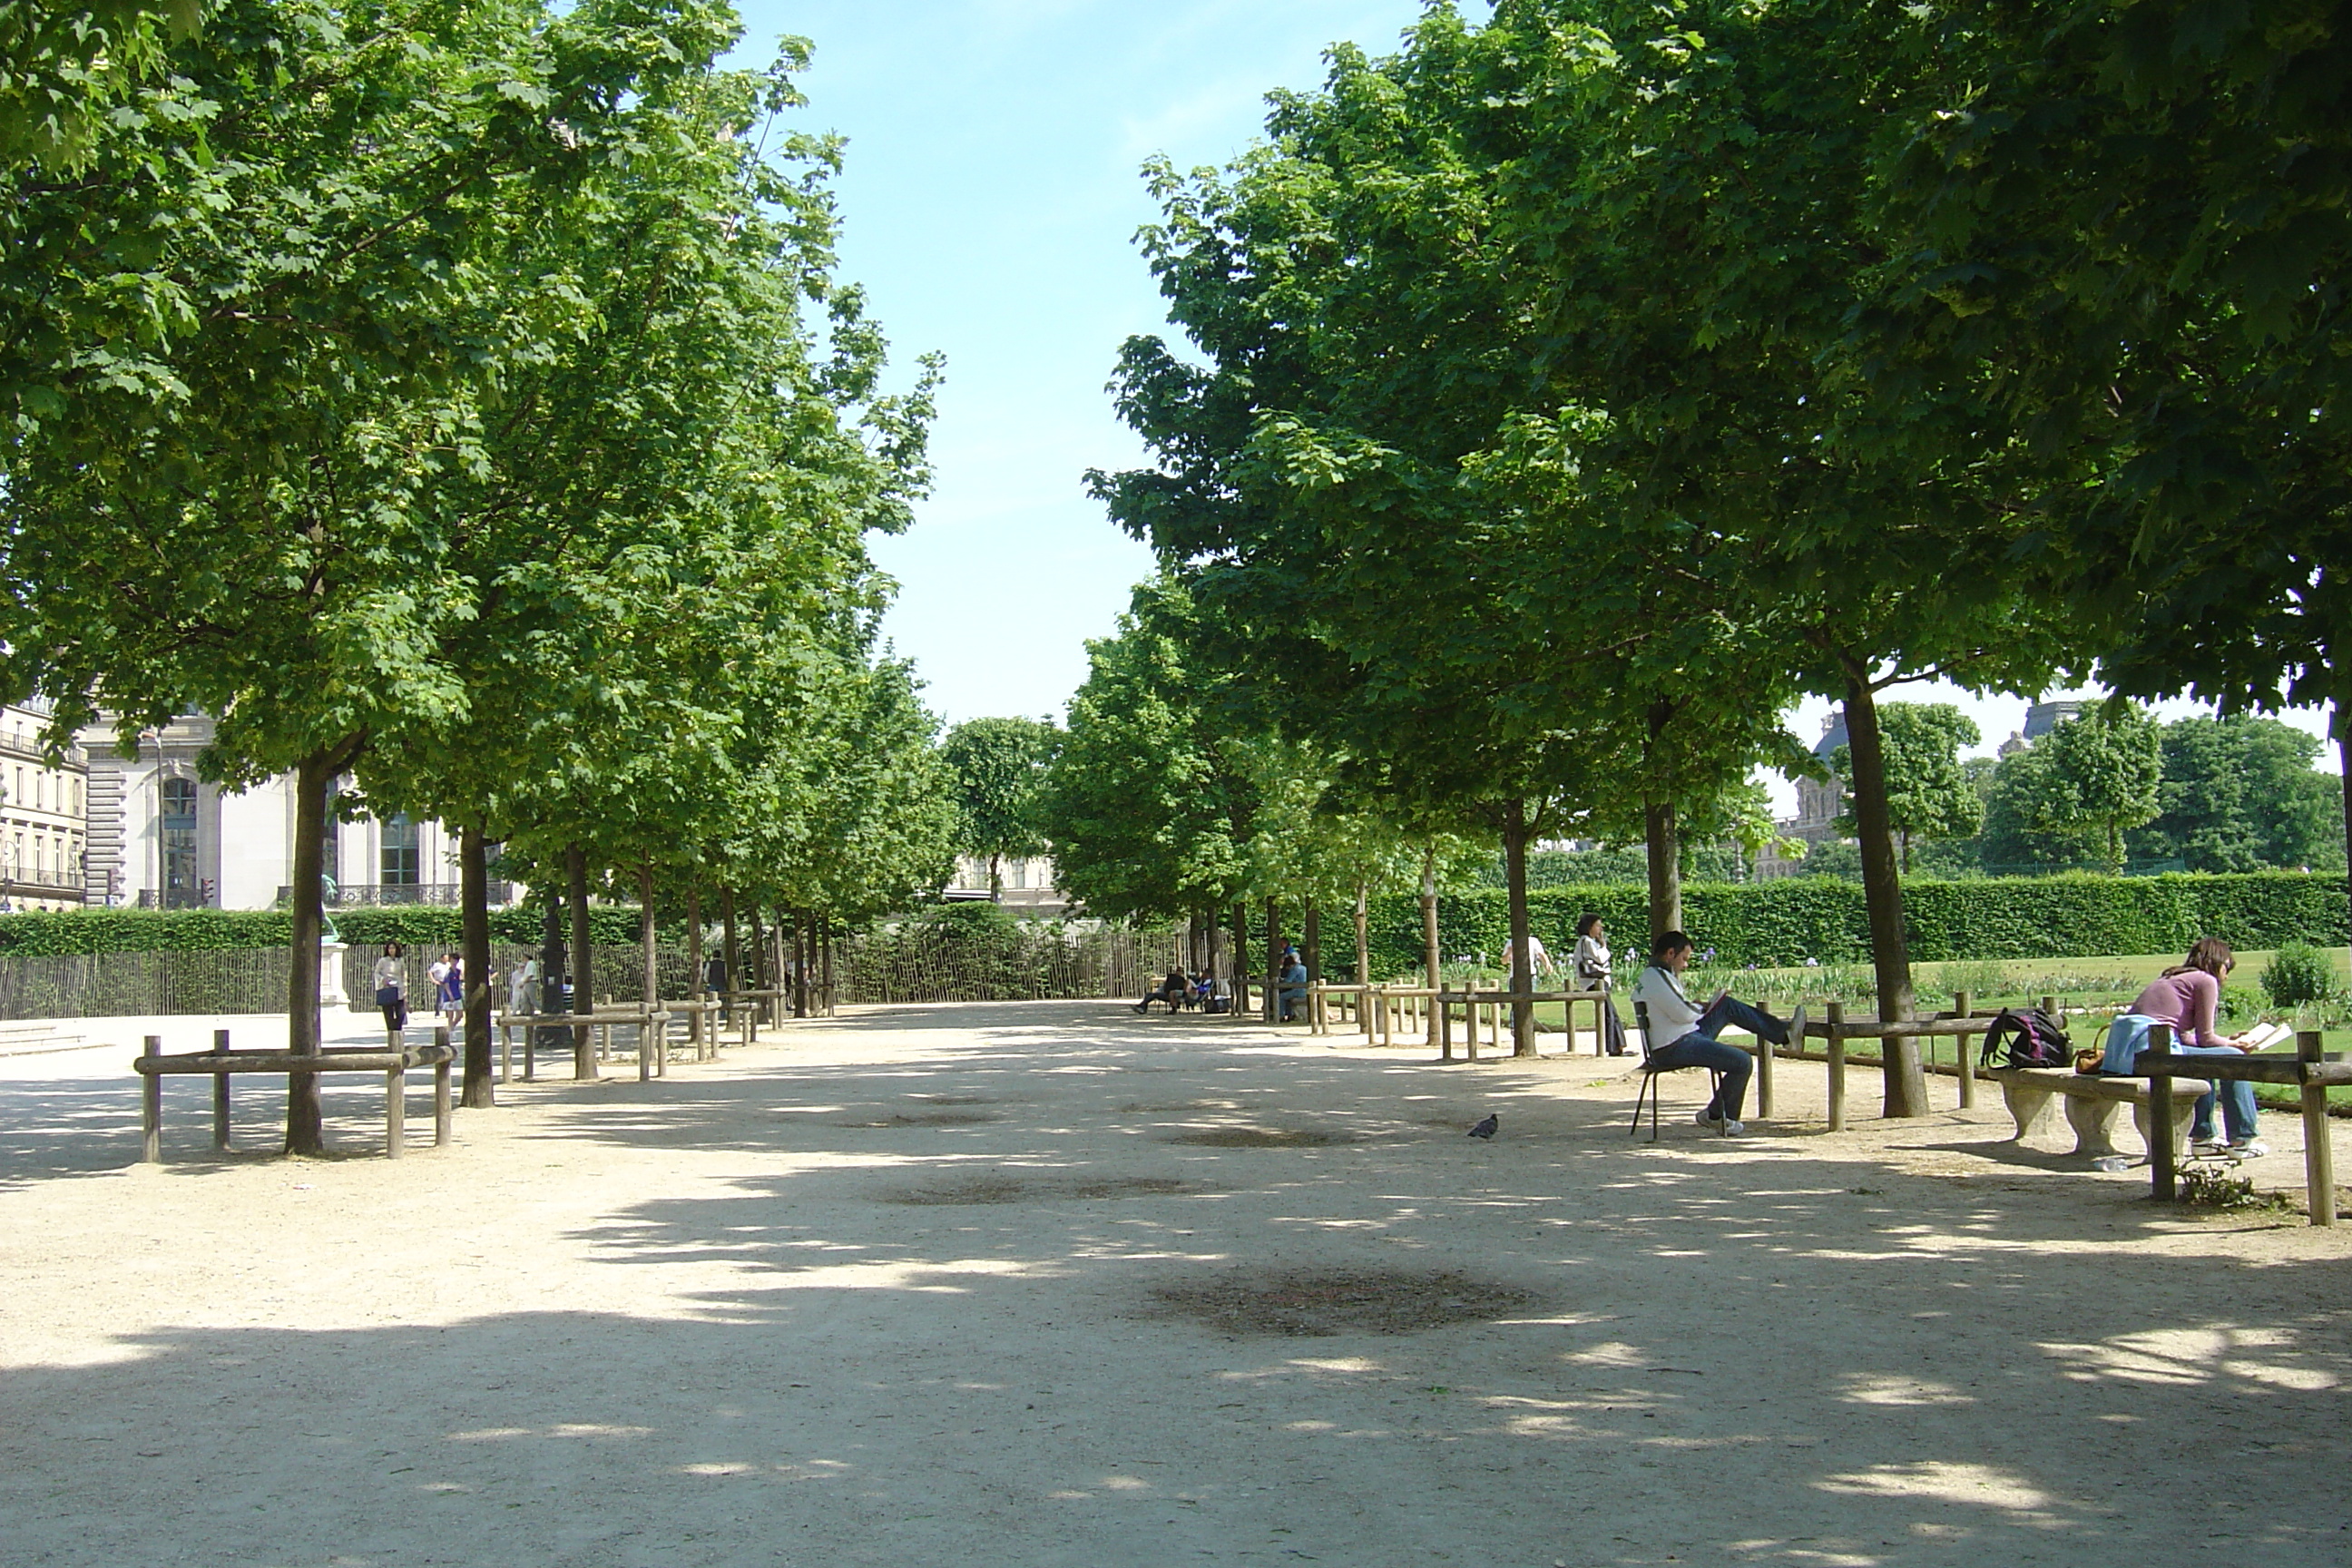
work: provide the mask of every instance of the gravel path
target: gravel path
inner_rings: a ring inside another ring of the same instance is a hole
[[[1623,1064],[1580,1059],[1458,1065],[1091,1003],[886,1008],[811,1024],[656,1082],[511,1085],[440,1152],[414,1110],[408,1160],[375,1158],[377,1089],[337,1086],[331,1134],[351,1156],[294,1163],[268,1155],[278,1094],[244,1089],[239,1155],[209,1152],[205,1084],[172,1082],[165,1166],[138,1168],[131,1045],[0,1062],[0,1562],[24,1565],[758,1565],[1582,1564],[2338,1563],[2352,1561],[2352,1231],[2315,1232],[2292,1215],[2158,1212],[2138,1183],[2009,1147],[1999,1108],[1822,1132],[1820,1068],[1782,1064],[1783,1121],[1727,1143],[1689,1125],[1693,1075],[1670,1079],[1663,1142],[1629,1141]],[[2293,1120],[2271,1117],[2268,1185],[2296,1181]],[[176,1020],[175,1050],[207,1044],[208,1020]],[[1462,1136],[1488,1110],[1502,1117],[1491,1144]]]

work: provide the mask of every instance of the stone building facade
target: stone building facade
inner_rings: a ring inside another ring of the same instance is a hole
[[[61,760],[52,761],[42,750],[38,738],[50,719],[47,706],[37,699],[0,709],[0,908],[12,911],[79,908],[84,900],[85,879],[87,767],[79,748],[70,749]]]
[[[157,908],[268,909],[291,890],[295,795],[291,775],[280,775],[243,792],[230,792],[198,776],[197,758],[213,735],[213,721],[194,714],[140,735],[133,756],[120,754],[110,728],[84,732],[89,817],[83,875],[88,903]],[[331,906],[457,902],[454,837],[436,822],[394,818],[331,823],[326,845],[325,871],[332,889]],[[494,886],[494,901],[507,900]]]

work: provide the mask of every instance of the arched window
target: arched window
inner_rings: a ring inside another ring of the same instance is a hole
[[[166,908],[194,908],[199,902],[196,833],[197,785],[189,778],[168,778],[163,784],[160,829],[163,857],[163,902]]]

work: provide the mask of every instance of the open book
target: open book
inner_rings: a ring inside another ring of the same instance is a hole
[[[2239,1038],[2239,1044],[2249,1051],[2256,1052],[2267,1050],[2283,1043],[2293,1043],[2295,1032],[2286,1025],[2276,1022],[2268,1022],[2257,1025],[2243,1033]]]

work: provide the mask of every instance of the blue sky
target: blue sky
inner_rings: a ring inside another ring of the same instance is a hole
[[[1141,455],[1103,392],[1121,341],[1161,330],[1165,311],[1131,237],[1156,215],[1138,175],[1144,159],[1163,153],[1183,167],[1223,163],[1258,134],[1268,89],[1319,84],[1324,48],[1343,37],[1386,53],[1422,9],[1417,0],[897,0],[750,1],[744,52],[765,55],[785,32],[815,41],[803,124],[847,136],[846,170],[836,188],[845,222],[843,276],[865,284],[902,371],[925,351],[948,356],[947,384],[934,437],[936,489],[910,535],[877,542],[877,557],[902,585],[886,631],[923,674],[930,704],[950,721],[1002,712],[1056,716],[1085,673],[1084,638],[1106,635],[1150,559],[1111,526],[1081,488],[1086,468],[1134,467]]]
[[[1182,168],[1225,163],[1259,135],[1266,91],[1319,84],[1324,49],[1342,38],[1387,53],[1423,8],[1417,0],[748,0],[744,54],[766,58],[788,31],[815,41],[801,125],[845,134],[843,276],[866,285],[902,374],[926,351],[948,356],[947,383],[933,441],[937,486],[908,536],[877,542],[876,555],[902,585],[885,629],[923,674],[931,705],[950,721],[1003,712],[1056,716],[1085,673],[1084,639],[1107,634],[1150,561],[1083,492],[1084,470],[1135,466],[1141,454],[1103,391],[1119,344],[1129,334],[1164,331],[1163,305],[1131,239],[1157,214],[1138,176],[1145,158],[1164,153]],[[1979,721],[1987,752],[2023,722],[2026,700],[1916,687],[1889,696],[1958,702]],[[1816,699],[1790,717],[1801,736],[1815,738],[1830,704]],[[2325,721],[2308,712],[2288,717],[2318,734]],[[1793,787],[1773,779],[1776,795],[1792,805]]]

